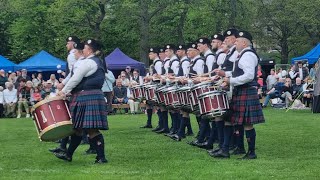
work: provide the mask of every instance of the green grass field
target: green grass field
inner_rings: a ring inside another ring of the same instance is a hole
[[[31,119],[0,119],[0,179],[118,179],[320,179],[320,140],[319,135],[320,119],[319,114],[313,114],[309,111],[291,111],[287,113],[282,110],[268,108],[264,110],[267,123],[256,126],[257,136],[256,152],[259,158],[255,160],[238,160],[238,156],[233,156],[229,159],[215,159],[209,156],[206,151],[186,144],[186,141],[194,139],[190,137],[180,142],[176,142],[164,136],[152,132],[148,129],[140,129],[139,126],[145,123],[146,115],[116,115],[108,117],[110,130],[105,132],[106,152],[109,163],[102,165],[93,164],[95,155],[83,155],[88,145],[81,145],[77,150],[71,163],[57,159],[48,149],[56,147],[57,143],[39,142],[35,128]],[[197,133],[195,118],[192,118],[194,130]],[[153,124],[156,124],[157,117],[153,115]]]

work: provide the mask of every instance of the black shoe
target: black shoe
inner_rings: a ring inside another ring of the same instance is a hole
[[[58,147],[54,149],[49,149],[50,152],[55,153],[66,152],[66,149],[60,148],[62,147]]]
[[[213,157],[218,158],[230,158],[230,156],[229,152],[226,152],[221,149],[221,151],[220,149],[217,153],[213,154]]]
[[[86,155],[91,154],[97,154],[96,150],[90,148],[84,152],[86,153],[84,154],[88,154]]]
[[[242,160],[251,159],[257,159],[257,157],[255,153],[256,152],[249,151],[245,154],[246,155],[241,158],[238,158]]]
[[[146,126],[142,126],[139,128],[152,128],[152,125],[144,125]]]
[[[158,125],[155,129],[152,129],[153,133],[154,132],[161,130],[162,128],[161,129]]]
[[[96,159],[95,164],[103,164],[108,162],[107,159],[103,158],[101,159]]]
[[[235,148],[233,152],[231,153],[234,155],[246,154],[246,152],[244,148],[237,148],[239,147]]]
[[[174,139],[173,140],[177,141],[181,141],[182,137],[181,137],[176,134],[170,138]]]
[[[177,133],[172,131],[168,133],[163,134],[166,136],[170,137],[175,134]]]
[[[72,161],[72,157],[70,157],[66,154],[68,153],[62,152],[58,153],[54,153],[55,156],[60,159],[70,162]]]
[[[208,154],[213,157],[214,157],[214,154],[218,152],[219,150],[220,152],[220,148],[216,148],[218,149],[213,149],[207,150]]]
[[[193,146],[197,146],[198,142],[198,140],[193,140],[195,141],[188,142],[186,143]]]
[[[169,130],[165,129],[160,129],[162,130],[154,131],[159,134],[164,133],[169,133]]]

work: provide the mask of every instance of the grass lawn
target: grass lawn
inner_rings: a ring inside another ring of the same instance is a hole
[[[190,137],[180,142],[176,142],[164,136],[152,132],[148,129],[140,129],[139,126],[145,123],[146,115],[116,115],[108,117],[110,130],[105,132],[106,150],[109,163],[104,165],[93,165],[95,155],[83,155],[88,145],[81,145],[76,152],[71,163],[57,159],[53,154],[49,153],[48,149],[56,147],[57,143],[39,142],[35,128],[31,119],[0,119],[0,179],[118,179],[320,179],[320,140],[319,135],[320,119],[319,114],[313,114],[308,110],[294,111],[289,111],[266,108],[264,111],[267,123],[256,126],[257,137],[256,152],[259,159],[253,160],[238,160],[238,156],[233,156],[229,159],[215,159],[209,156],[206,151],[186,144],[186,141],[194,139]],[[194,132],[198,131],[194,116],[192,120]],[[157,118],[154,114],[152,123],[156,125]]]

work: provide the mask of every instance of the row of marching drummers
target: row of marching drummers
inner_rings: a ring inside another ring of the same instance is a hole
[[[202,118],[209,119],[223,115],[229,107],[229,103],[227,93],[222,90],[218,90],[213,86],[211,82],[202,82],[202,83],[191,85],[180,86],[176,84],[169,85],[155,84],[148,84],[138,85],[131,88],[132,95],[136,99],[141,100],[145,99],[149,105],[151,103],[161,106],[165,106],[170,110],[180,110],[202,116]]]

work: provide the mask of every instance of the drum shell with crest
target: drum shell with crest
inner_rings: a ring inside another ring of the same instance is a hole
[[[186,112],[190,112],[188,113],[192,112],[191,101],[191,87],[187,86],[182,86],[184,87],[180,87],[177,92],[181,110],[185,111]]]
[[[144,85],[137,85],[130,88],[130,90],[132,95],[134,99],[140,100],[145,97]]]
[[[179,102],[179,98],[177,93],[178,89],[178,87],[174,85],[175,86],[168,87],[166,91],[164,93],[165,100],[165,104],[168,108],[169,109],[176,109],[180,107],[181,106]]]
[[[224,91],[211,91],[203,94],[198,97],[199,107],[201,116],[206,119],[213,119],[214,117],[218,117],[223,115],[229,108],[229,103],[227,95],[228,94]]]
[[[62,97],[58,96],[56,97],[48,98],[41,101],[34,105],[32,109],[32,113],[38,134],[41,141],[55,141],[68,136],[74,133],[70,112],[68,108],[67,102]]]
[[[191,99],[190,100],[192,109],[194,112],[198,112],[199,108],[198,103],[198,97],[204,93],[208,92],[215,89],[211,88],[212,87],[212,83],[210,82],[203,82],[198,84],[197,84],[191,87],[190,92],[191,90],[191,97],[190,95]]]

